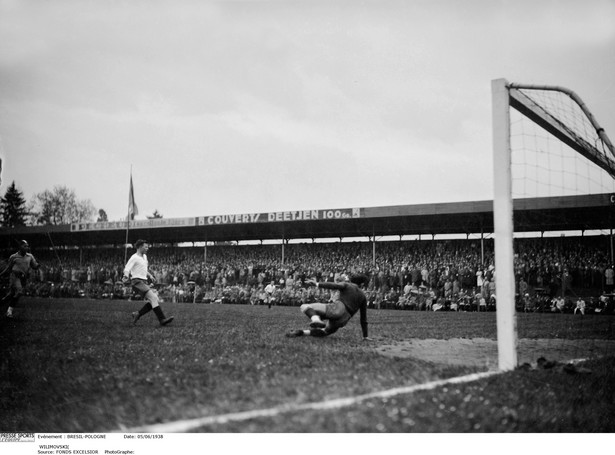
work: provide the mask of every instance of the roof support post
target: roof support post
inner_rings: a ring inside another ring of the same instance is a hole
[[[484,267],[485,262],[484,251],[484,235],[482,225],[481,228],[481,263]]]
[[[372,236],[372,266],[375,267],[376,265],[376,238],[374,234]]]
[[[613,229],[611,226],[610,231],[610,240],[611,258],[611,265],[615,264],[614,250],[613,237]]]

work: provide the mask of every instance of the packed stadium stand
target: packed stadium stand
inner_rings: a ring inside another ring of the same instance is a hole
[[[169,220],[159,226],[131,226],[130,239],[146,238],[155,244],[149,253],[150,267],[157,278],[159,295],[165,300],[202,303],[262,304],[270,300],[279,305],[296,305],[329,297],[323,291],[301,285],[308,278],[333,281],[339,273],[359,273],[369,276],[368,294],[370,307],[412,310],[443,310],[493,311],[497,297],[496,276],[493,259],[493,239],[481,230],[489,227],[489,204],[479,202],[463,204],[442,204],[371,209],[352,209],[332,211],[328,220],[324,211],[259,214],[266,222],[251,223],[249,216],[221,217]],[[3,259],[12,253],[11,240],[29,236],[33,252],[43,266],[29,281],[26,294],[45,297],[134,298],[120,282],[127,252],[121,240],[126,234],[125,222],[115,229],[99,224],[75,226],[22,228],[20,232],[0,231]],[[572,312],[578,298],[586,299],[588,310],[603,311],[606,304],[600,296],[613,290],[612,263],[612,236],[604,232],[600,235],[522,238],[515,240],[518,311],[553,311]],[[527,224],[527,230],[539,230],[548,210],[566,210],[566,217],[575,229],[604,228],[603,214],[594,219],[587,215],[587,204],[611,205],[610,195],[600,195],[591,204],[585,199],[576,205],[555,200],[548,209],[540,201],[521,215],[521,219],[538,221]],[[291,243],[286,241],[294,236],[305,237],[308,231],[315,237],[330,236],[334,231],[339,233],[340,241]],[[286,232],[280,244],[236,244],[232,240],[252,239],[256,237],[279,238],[280,232]],[[343,236],[371,231],[375,235],[361,241],[341,241]],[[193,242],[215,236],[217,240],[198,247],[176,243],[179,239]],[[467,238],[438,240],[436,234],[452,232],[465,233]],[[399,240],[376,241],[376,235],[399,235]],[[272,282],[277,286],[274,295],[267,295],[263,287]],[[403,234],[425,234],[412,240],[403,240]],[[185,234],[198,226],[214,230]],[[469,232],[481,232],[470,239]]]

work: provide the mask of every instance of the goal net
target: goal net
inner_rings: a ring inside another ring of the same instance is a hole
[[[612,218],[615,189],[615,151],[607,135],[579,96],[572,91],[561,87],[522,85],[499,79],[492,81],[493,152],[494,166],[494,238],[497,299],[498,367],[503,370],[515,368],[525,360],[519,355],[526,336],[533,337],[535,355],[561,350],[561,359],[584,358],[600,352],[595,346],[601,343],[600,337],[613,338],[612,304],[608,293],[613,291],[607,270],[613,266]]]

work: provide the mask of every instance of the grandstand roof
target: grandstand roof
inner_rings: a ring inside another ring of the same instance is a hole
[[[184,242],[335,238],[399,235],[488,234],[493,232],[493,201],[462,202],[379,207],[278,212],[131,221],[128,243],[143,237],[154,243],[179,243]],[[614,194],[598,194],[593,195],[522,199],[514,200],[514,223],[516,232],[536,232],[607,229],[613,227]],[[126,221],[103,223],[89,223],[55,226],[41,226],[0,229],[0,244],[4,248],[14,248],[18,240],[25,239],[33,245],[63,246],[122,245],[126,242]]]

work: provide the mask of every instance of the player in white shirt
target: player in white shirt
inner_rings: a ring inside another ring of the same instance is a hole
[[[172,316],[166,318],[159,304],[159,300],[157,294],[153,292],[148,283],[148,280],[155,283],[155,278],[148,270],[147,252],[149,248],[149,243],[145,240],[139,240],[135,243],[136,253],[131,256],[124,269],[123,275],[126,282],[130,279],[130,283],[133,289],[143,296],[147,303],[137,312],[132,312],[133,324],[136,324],[140,317],[146,314],[151,310],[153,310],[162,326],[169,324],[175,318]]]
[[[274,294],[276,290],[276,288],[274,282],[275,281],[271,281],[265,288],[264,290],[266,294],[266,302],[268,306],[269,310],[275,300]]]

